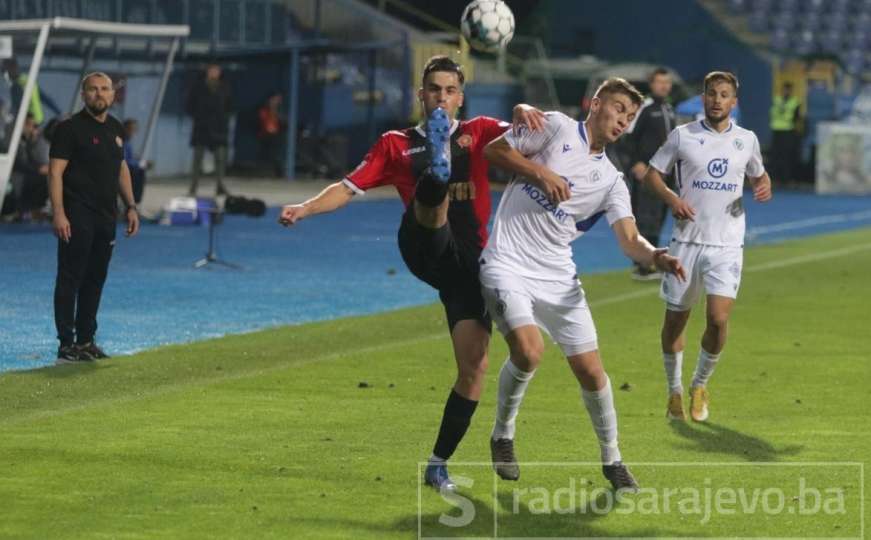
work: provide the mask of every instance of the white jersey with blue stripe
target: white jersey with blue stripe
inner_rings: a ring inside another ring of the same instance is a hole
[[[679,126],[670,133],[667,140],[650,161],[650,166],[662,173],[670,173],[673,169],[679,196],[690,204],[695,211],[694,220],[678,220],[674,226],[673,239],[682,242],[716,246],[739,247],[743,245],[745,230],[745,221],[742,195],[745,175],[755,179],[765,173],[757,137],[753,132],[731,123],[724,132],[718,132],[710,127],[704,119]]]
[[[604,153],[590,154],[585,124],[574,120],[559,112],[547,112],[544,130],[531,131],[521,125],[517,133],[507,132],[504,139],[526,157],[547,167],[567,180],[571,188],[571,198],[557,205],[549,202],[542,191],[524,178],[515,177],[504,192],[495,217],[492,233],[482,256],[486,265],[498,266],[516,274],[540,280],[555,280],[574,279],[576,275],[570,243],[584,234],[604,215],[610,225],[620,219],[633,217],[629,192],[623,178]]]

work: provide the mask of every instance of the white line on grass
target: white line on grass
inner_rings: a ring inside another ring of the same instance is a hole
[[[0,420],[0,425],[9,425],[24,421],[48,418],[82,410],[94,406],[122,403],[168,394],[179,390],[254,377],[280,371],[292,367],[365,354],[375,353],[395,348],[418,344],[423,342],[447,338],[446,333],[440,332],[409,339],[365,347],[350,351],[342,351],[291,362],[286,362],[265,368],[212,378],[162,386],[154,391],[93,401],[55,410],[38,412],[22,416]],[[762,271],[849,255],[854,253],[871,249],[871,243],[858,245],[770,262],[745,268],[746,272]],[[590,306],[600,306],[630,300],[657,293],[659,288],[650,288],[604,298],[594,302],[590,302]]]
[[[866,210],[851,213],[826,215],[769,225],[748,228],[747,233],[748,240],[763,234],[813,227],[821,225],[859,221],[871,219],[871,211]]]

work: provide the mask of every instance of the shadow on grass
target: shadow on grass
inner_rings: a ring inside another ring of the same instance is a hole
[[[709,422],[692,423],[679,421],[671,421],[670,426],[675,433],[696,445],[699,451],[717,453],[729,453],[753,462],[765,462],[778,461],[778,458],[798,455],[803,449],[804,445],[792,445],[781,448],[777,448],[767,441],[757,437],[745,434],[720,424]]]
[[[594,491],[595,497],[591,500],[566,502],[565,496],[560,504],[553,497],[557,491],[542,489],[542,493],[548,492],[547,503],[542,497],[532,501],[529,496],[518,497],[517,492],[528,493],[535,488],[519,486],[510,490],[500,489],[497,496],[499,510],[494,520],[493,500],[483,500],[460,492],[460,497],[466,500],[463,511],[453,502],[443,501],[440,511],[410,515],[395,521],[390,530],[418,532],[420,538],[434,537],[443,538],[461,537],[490,538],[499,537],[566,538],[605,537],[611,536],[649,538],[678,536],[678,532],[649,526],[628,530],[622,527],[618,530],[610,529],[607,524],[599,522],[616,507],[613,491],[602,489]],[[620,516],[621,520],[628,516]]]

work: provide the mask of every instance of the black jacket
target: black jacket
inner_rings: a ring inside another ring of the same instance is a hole
[[[187,105],[187,112],[193,117],[193,128],[190,142],[192,146],[206,146],[210,148],[227,145],[229,140],[229,120],[233,107],[231,92],[228,84],[222,79],[215,85],[210,87],[204,78],[196,82],[188,96]]]
[[[628,137],[628,154],[630,158],[630,167],[639,162],[647,164],[659,148],[666,140],[668,135],[676,126],[676,116],[671,105],[661,99],[650,97],[644,103],[639,111],[633,128]]]

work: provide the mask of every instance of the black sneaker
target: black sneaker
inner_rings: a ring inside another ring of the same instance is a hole
[[[619,460],[610,465],[603,465],[602,470],[604,475],[611,483],[614,490],[619,491],[637,492],[639,488],[638,484],[626,465]]]
[[[111,357],[93,342],[89,342],[84,344],[78,344],[75,346],[81,356],[85,357],[89,360],[94,360],[110,358]]]
[[[83,364],[92,362],[92,359],[82,354],[77,346],[73,345],[63,345],[59,347],[57,354],[56,364]]]
[[[491,438],[490,444],[493,467],[498,476],[504,480],[515,481],[519,479],[519,467],[514,452],[513,439],[502,438],[497,440]]]

